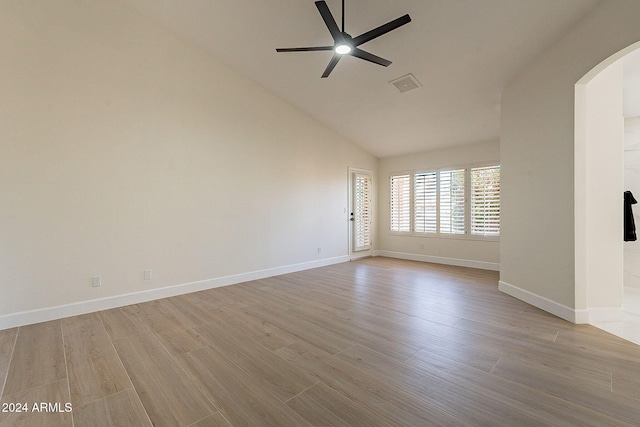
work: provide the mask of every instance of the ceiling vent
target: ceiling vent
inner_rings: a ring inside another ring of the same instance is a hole
[[[422,85],[412,74],[408,74],[397,79],[388,82],[392,84],[396,87],[400,93],[403,93],[415,89],[422,87]]]

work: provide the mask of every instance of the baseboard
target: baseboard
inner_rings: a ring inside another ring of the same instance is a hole
[[[51,307],[8,314],[0,316],[0,330],[68,317],[140,303],[209,289],[285,274],[336,264],[350,261],[348,256],[341,256],[314,261],[266,269],[175,285],[161,288],[84,301]]]
[[[375,250],[372,256],[381,256],[416,261],[467,267],[481,269],[485,270],[500,271],[500,264],[488,262],[453,258],[442,257],[426,255],[410,253],[397,252],[380,250]]]
[[[354,261],[372,257],[373,252],[370,252],[363,255],[354,254],[350,255],[349,259],[350,261]]]
[[[617,308],[611,307],[609,308],[592,308],[588,309],[588,323],[597,322],[616,322],[623,321],[625,316],[623,315],[625,314],[623,308],[619,307]]]
[[[579,310],[575,309],[574,312],[575,317],[575,321],[573,321],[573,323],[578,324],[589,324],[589,310],[581,309]]]
[[[584,324],[589,322],[589,310],[577,310],[551,300],[515,286],[503,281],[499,281],[499,290],[505,293],[552,314],[570,322],[578,324]]]

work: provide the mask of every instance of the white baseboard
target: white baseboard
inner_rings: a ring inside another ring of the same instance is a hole
[[[499,290],[505,293],[552,314],[570,322],[578,324],[589,323],[589,314],[588,310],[577,310],[551,300],[515,286],[503,281],[499,281]]]
[[[575,316],[575,321],[573,321],[573,323],[578,324],[589,324],[589,317],[590,315],[589,310],[581,309],[580,310],[576,309],[574,310]]]
[[[380,250],[375,250],[372,256],[381,256],[416,261],[417,261],[466,267],[496,271],[500,271],[500,264],[488,262],[453,258],[442,257],[426,255],[410,253],[397,252]]]
[[[617,308],[614,307],[610,308],[588,308],[588,323],[599,322],[616,322],[623,321],[625,317],[623,308],[621,307]]]
[[[574,309],[569,307],[515,286],[503,281],[499,281],[499,290],[505,293],[543,310],[575,324],[591,324],[594,322],[607,322],[622,321],[624,318],[624,310],[620,307],[611,307],[580,309]]]
[[[348,256],[341,256],[314,261],[278,267],[209,279],[132,293],[56,306],[33,310],[14,313],[0,316],[0,330],[68,317],[150,301],[224,286],[300,271],[341,263],[350,261]]]

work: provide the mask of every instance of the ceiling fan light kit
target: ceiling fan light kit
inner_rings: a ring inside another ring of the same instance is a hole
[[[340,54],[347,54],[352,50],[351,46],[350,46],[346,44],[341,44],[337,46],[336,45],[335,51]]]
[[[339,28],[325,1],[316,1],[315,4],[329,31],[334,41],[334,45],[328,46],[302,47],[294,48],[276,48],[277,52],[333,51],[335,52],[321,77],[324,78],[328,77],[335,67],[342,56],[349,55],[386,67],[392,62],[363,50],[358,47],[363,44],[411,22],[411,18],[408,14],[396,19],[353,38],[344,31],[344,0],[342,0],[342,29]]]

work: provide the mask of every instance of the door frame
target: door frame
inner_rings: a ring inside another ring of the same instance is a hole
[[[348,235],[347,239],[349,259],[353,260],[372,256],[373,252],[374,238],[375,233],[373,232],[375,223],[374,211],[375,201],[375,184],[373,171],[359,168],[349,167],[348,170],[348,196],[346,218],[348,225]],[[353,207],[353,191],[355,182],[354,177],[355,174],[362,174],[369,175],[371,179],[371,188],[370,199],[371,207],[370,211],[371,213],[371,244],[369,250],[354,251],[354,232],[353,221],[351,221],[351,214]]]

